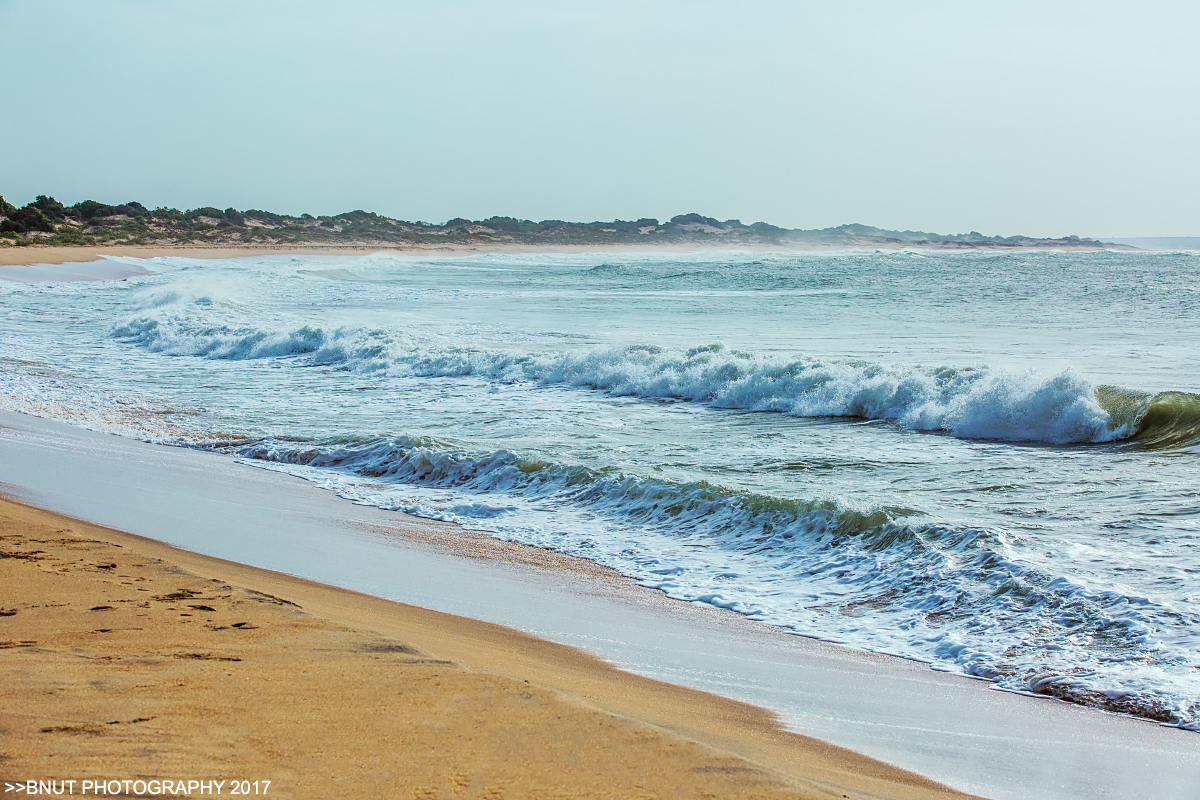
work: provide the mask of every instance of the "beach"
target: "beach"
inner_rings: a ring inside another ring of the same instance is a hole
[[[511,545],[446,525],[350,504],[289,476],[243,466],[221,456],[144,444],[4,412],[0,417],[0,489],[25,505],[4,505],[6,550],[58,552],[81,593],[47,628],[58,631],[54,648],[43,633],[16,630],[45,612],[21,582],[4,599],[7,650],[4,664],[23,703],[56,696],[65,711],[44,725],[36,713],[22,724],[30,737],[47,728],[122,722],[149,716],[105,688],[89,708],[62,683],[42,687],[40,675],[69,674],[86,684],[97,665],[126,664],[115,686],[142,685],[165,660],[172,670],[201,670],[223,698],[232,665],[245,670],[253,658],[232,648],[253,645],[287,680],[256,683],[253,698],[278,688],[284,703],[312,704],[292,688],[316,636],[354,643],[346,668],[379,667],[389,659],[451,661],[454,665],[422,665],[445,677],[466,671],[524,685],[524,680],[596,712],[648,725],[653,731],[753,765],[769,781],[781,781],[800,796],[841,784],[840,794],[879,797],[936,796],[944,790],[884,763],[906,763],[992,797],[1189,797],[1200,752],[1191,734],[1057,702],[988,691],[985,684],[931,671],[922,665],[776,634],[737,615],[667,600],[599,567],[534,548]],[[288,643],[282,656],[261,633],[230,640],[243,621],[265,630],[307,631],[307,649]],[[148,627],[138,613],[155,613],[165,639],[151,648],[145,631],[121,631],[95,618],[132,613],[132,627]],[[274,719],[269,709],[237,694],[239,728]],[[93,746],[92,755],[108,752],[105,741],[58,732],[66,748]],[[362,643],[385,641],[412,648],[416,653],[361,653]],[[163,573],[171,578],[163,591],[137,592],[138,584]],[[40,569],[38,560],[4,558],[4,569]],[[50,763],[20,760],[5,735],[6,765]],[[137,536],[79,521],[80,516],[134,531]],[[37,670],[19,670],[19,658],[46,659]],[[172,700],[194,702],[204,708],[203,693],[190,691]],[[106,564],[142,565],[133,580],[111,576],[134,574]],[[348,699],[335,697],[326,712],[341,716]],[[284,763],[280,750],[266,749],[263,762]],[[69,777],[59,763],[82,763],[54,755],[56,775]],[[122,599],[150,602],[150,609],[128,609]],[[69,520],[32,508],[29,502],[66,513]],[[205,712],[205,719],[228,719],[229,710]],[[106,696],[121,708],[109,715]],[[136,772],[164,776],[143,765]]]
[[[401,244],[364,242],[358,243],[247,245],[237,246],[225,244],[149,245],[130,245],[126,244],[74,246],[48,245],[0,246],[0,266],[30,267],[36,265],[93,264],[105,258],[131,258],[135,259],[178,258],[216,259],[285,255],[338,256],[389,253],[413,256],[486,254],[632,252],[687,253],[727,250],[746,252],[830,252],[863,245],[797,241],[781,244],[739,241],[727,242],[686,242],[668,243],[597,243],[583,244],[561,243],[534,244],[511,243],[421,243]],[[931,250],[958,251],[964,249],[963,245],[932,242],[911,242],[891,240],[869,244],[871,249],[894,251],[915,248]],[[1073,251],[1133,249],[1128,245],[1113,243],[1097,243],[1093,246],[1072,247]],[[985,252],[1010,250],[996,244],[978,243],[966,248]],[[0,277],[20,280],[20,271],[6,271]],[[72,280],[86,279],[88,271],[71,271]],[[103,277],[106,273],[100,268],[93,273]]]
[[[258,246],[189,245],[179,246],[149,246],[127,245],[99,246],[0,246],[0,267],[19,267],[50,266],[59,268],[49,273],[70,280],[101,280],[113,279],[105,268],[105,258],[147,259],[164,258],[220,259],[265,256],[307,255],[312,256],[366,255],[376,253],[391,253],[413,256],[441,255],[445,256],[490,253],[675,252],[682,253],[703,251],[712,248],[703,244],[560,244],[548,245],[526,244],[415,244],[408,246],[363,244],[317,244]],[[738,244],[727,249],[769,252],[777,250],[775,246]],[[39,270],[7,270],[0,277],[20,281],[23,274],[40,275]],[[817,245],[808,248],[797,246],[797,250],[823,250],[831,248]],[[91,265],[74,271],[60,265]]]
[[[369,796],[518,798],[540,796],[586,797],[939,798],[967,797],[925,779],[816,740],[788,733],[764,710],[622,672],[590,656],[506,628],[396,603],[208,557],[3,499],[0,503],[0,580],[6,588],[0,620],[5,718],[1,777],[6,780],[173,779],[271,781],[271,794],[287,797]]]

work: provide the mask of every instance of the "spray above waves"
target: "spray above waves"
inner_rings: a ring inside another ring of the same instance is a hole
[[[513,451],[470,452],[424,437],[386,437],[307,442],[270,439],[216,448],[242,456],[299,469],[299,473],[359,502],[454,521],[527,544],[547,547],[605,564],[680,599],[726,608],[805,634],[912,657],[995,681],[1006,688],[1035,692],[1187,726],[1200,724],[1200,711],[1172,676],[1177,657],[1162,649],[1155,633],[1164,610],[1145,598],[1111,591],[1094,591],[1066,577],[1029,568],[1010,557],[1005,535],[985,529],[936,524],[913,510],[895,507],[855,509],[833,500],[787,498],[734,490],[703,482],[680,483],[526,457]]]
[[[229,360],[292,358],[300,365],[337,367],[357,372],[425,377],[475,377],[505,383],[523,382],[599,390],[615,395],[694,402],[722,409],[784,413],[800,417],[843,417],[888,420],[911,430],[940,431],[962,438],[1055,444],[1100,443],[1133,438],[1149,447],[1179,447],[1200,441],[1200,397],[1182,393],[1146,394],[1104,386],[1096,387],[1071,368],[1056,372],[1016,371],[988,366],[922,368],[801,356],[790,360],[727,349],[720,343],[678,351],[647,345],[560,352],[515,352],[446,346],[400,331],[304,326],[286,331],[199,324],[171,317],[141,316],[112,328],[111,337],[155,352]]]

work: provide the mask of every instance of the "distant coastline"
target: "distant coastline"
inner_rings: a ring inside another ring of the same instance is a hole
[[[782,228],[763,222],[745,224],[735,219],[722,221],[695,213],[679,215],[665,222],[649,218],[603,222],[534,221],[495,216],[485,220],[453,219],[443,224],[397,220],[361,210],[330,216],[290,216],[259,210],[200,208],[186,211],[170,208],[149,209],[136,201],[112,206],[89,199],[69,207],[43,194],[22,208],[15,207],[0,197],[0,252],[12,253],[11,248],[129,247],[287,251],[300,249],[334,253],[360,249],[394,249],[424,251],[516,250],[556,248],[773,249],[882,248],[991,249],[1138,249],[1130,245],[1072,236],[1053,238],[987,236],[977,232],[949,235],[918,231],[894,231],[858,224],[811,230]]]
[[[1200,237],[1194,236],[1183,236],[1179,237],[1113,237],[1105,241],[1115,244],[1127,245],[1133,248],[1145,250],[1200,250]]]

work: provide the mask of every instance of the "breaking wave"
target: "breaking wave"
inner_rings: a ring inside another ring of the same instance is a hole
[[[900,506],[854,509],[834,500],[786,498],[733,490],[703,482],[680,483],[535,459],[507,450],[475,454],[429,438],[393,437],[309,442],[269,439],[217,447],[240,456],[281,465],[357,501],[488,530],[509,540],[558,550],[608,565],[676,598],[725,608],[807,635],[927,661],[935,666],[987,678],[1008,689],[1045,694],[1187,727],[1200,726],[1200,710],[1176,675],[1177,659],[1158,642],[1159,615],[1173,613],[1148,599],[1116,591],[1095,591],[1066,577],[1025,566],[1009,557],[1005,534],[980,528],[945,526]]]
[[[472,376],[498,382],[525,382],[599,390],[615,395],[694,402],[722,409],[784,413],[801,417],[848,417],[891,421],[907,429],[944,432],[962,438],[1054,444],[1096,443],[1133,439],[1148,447],[1175,447],[1200,441],[1200,396],[1174,392],[1153,395],[1093,384],[1070,367],[1056,372],[1016,371],[986,365],[930,368],[806,357],[786,359],[727,349],[719,343],[681,351],[646,345],[561,352],[513,352],[444,346],[400,331],[345,328],[330,330],[309,326],[288,330],[207,326],[142,316],[112,328],[111,337],[156,352],[216,359],[292,358],[302,366],[326,366],[362,372],[430,377]]]
[[[1150,449],[1160,449],[1191,445],[1200,442],[1200,395],[1181,392],[1165,392],[1154,394],[1129,390],[1111,386],[1100,386],[1095,390],[1098,400],[1114,422],[1123,430],[1132,431],[1132,437],[1138,446]]]

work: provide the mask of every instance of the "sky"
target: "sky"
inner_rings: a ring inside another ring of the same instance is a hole
[[[666,218],[688,212],[809,229],[856,222],[888,228],[1007,235],[1200,236],[1200,46],[1200,4],[1192,2],[710,2],[370,2],[106,0],[0,0],[0,194],[18,204],[47,193],[68,204],[85,199],[184,208],[214,206],[326,215],[359,208],[402,219],[441,222],[457,216],[572,220]]]

